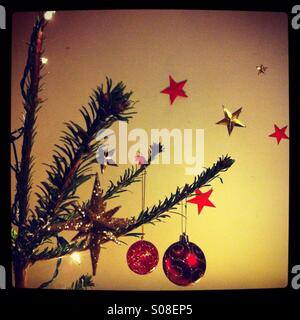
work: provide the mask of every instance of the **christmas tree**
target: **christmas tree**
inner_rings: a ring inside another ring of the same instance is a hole
[[[102,190],[98,173],[91,171],[92,166],[97,163],[96,152],[105,142],[105,137],[100,140],[96,139],[98,132],[109,127],[117,121],[129,121],[135,112],[134,107],[135,103],[131,100],[132,92],[127,92],[124,84],[120,82],[113,86],[112,79],[106,78],[106,85],[100,85],[94,90],[87,107],[82,107],[81,111],[85,126],[69,121],[54,151],[52,163],[47,165],[47,179],[38,185],[37,202],[33,209],[30,205],[30,195],[32,188],[32,174],[34,159],[32,149],[37,132],[36,127],[37,115],[44,102],[40,97],[42,87],[43,69],[47,61],[43,57],[44,49],[45,29],[54,12],[39,13],[33,28],[28,46],[28,56],[20,84],[24,107],[23,126],[11,133],[11,144],[15,162],[10,166],[16,177],[16,190],[11,207],[13,264],[15,287],[23,288],[27,286],[27,271],[37,261],[57,259],[56,269],[51,280],[41,284],[40,288],[45,288],[57,277],[62,257],[76,252],[90,250],[93,275],[96,275],[101,246],[105,243],[111,241],[122,244],[121,236],[143,237],[143,233],[134,230],[148,223],[153,223],[169,217],[179,203],[217,177],[221,179],[219,174],[226,171],[235,162],[228,156],[220,157],[218,161],[195,177],[192,183],[179,187],[162,201],[150,208],[145,208],[132,218],[114,218],[121,206],[106,211],[107,202],[111,199],[117,197],[132,184],[140,181],[151,162],[164,150],[161,144],[150,145],[147,161],[141,165],[133,166],[125,170],[118,181],[112,182],[106,191]],[[83,202],[76,194],[78,187],[91,179],[95,179],[91,198]],[[76,289],[93,286],[92,277],[84,274],[80,279],[72,284],[71,288]],[[60,234],[64,231],[75,231],[76,235],[69,242]],[[18,154],[16,144],[21,141],[21,154]],[[104,172],[105,164],[101,164],[101,171]]]

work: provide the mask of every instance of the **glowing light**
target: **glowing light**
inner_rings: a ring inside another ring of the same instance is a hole
[[[41,60],[42,64],[47,64],[48,62],[48,58],[44,57],[42,57]]]
[[[56,11],[46,11],[44,14],[45,21],[46,20],[48,21],[52,19]]]
[[[79,253],[77,252],[75,252],[71,254],[70,257],[72,260],[74,262],[78,264],[81,264],[81,257]]]

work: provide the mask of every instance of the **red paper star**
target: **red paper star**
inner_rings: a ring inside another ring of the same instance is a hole
[[[277,144],[279,144],[282,139],[289,139],[289,138],[285,133],[286,130],[288,126],[282,127],[281,129],[275,124],[274,123],[275,132],[269,135],[269,137],[275,137],[277,140]]]
[[[199,205],[198,206],[198,214],[200,214],[204,206],[212,207],[216,207],[215,206],[209,199],[210,196],[213,191],[213,189],[211,189],[208,191],[204,193],[201,192],[199,188],[197,191],[196,189],[196,197],[193,198],[187,201],[187,202],[195,204]]]
[[[162,93],[169,94],[170,98],[170,103],[173,104],[173,103],[178,96],[183,97],[188,97],[183,89],[184,86],[187,81],[187,80],[182,81],[177,83],[178,82],[175,82],[171,75],[169,78],[170,86],[160,92]]]

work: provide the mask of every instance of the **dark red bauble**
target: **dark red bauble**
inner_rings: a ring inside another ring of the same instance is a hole
[[[196,245],[188,240],[188,236],[186,234],[182,234],[179,241],[171,245],[166,251],[163,258],[163,268],[166,275],[169,280],[175,284],[181,286],[187,286],[195,283],[204,275],[206,268],[206,261],[205,256],[201,249]]]
[[[144,240],[140,240],[131,245],[127,253],[127,262],[130,269],[134,272],[138,274],[143,275],[147,274],[151,272],[155,269],[157,265],[159,260],[159,256],[157,248],[150,242]]]

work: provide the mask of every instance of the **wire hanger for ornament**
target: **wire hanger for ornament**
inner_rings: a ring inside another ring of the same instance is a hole
[[[145,209],[145,205],[146,189],[146,176],[147,172],[146,169],[145,169],[142,175],[142,196],[141,207],[143,212]],[[145,234],[144,229],[144,225],[142,225],[142,234],[141,239],[144,240],[144,236]]]
[[[141,275],[145,275],[150,273],[154,271],[159,261],[159,256],[157,248],[150,242],[143,239],[145,235],[144,229],[144,225],[142,225],[142,233],[141,240],[136,242],[131,245],[127,252],[127,263],[130,269],[135,273]],[[142,172],[141,181],[141,206],[143,211],[145,210],[146,196],[146,177],[147,173],[146,169]],[[138,156],[144,159],[141,163],[139,160],[138,165],[142,166],[146,163],[142,162],[146,159],[138,153],[137,157]]]
[[[182,200],[180,204],[181,206],[181,231],[182,235],[186,235],[187,233],[187,201],[185,198],[184,203]]]
[[[187,233],[188,212],[187,211],[187,200],[185,197],[184,201],[181,201],[181,234],[178,242],[172,244],[166,251],[163,257],[163,269],[166,276],[170,281],[176,285],[181,286],[187,286],[195,283],[204,275],[206,268],[206,259],[204,254],[202,250],[195,244],[189,241]]]

